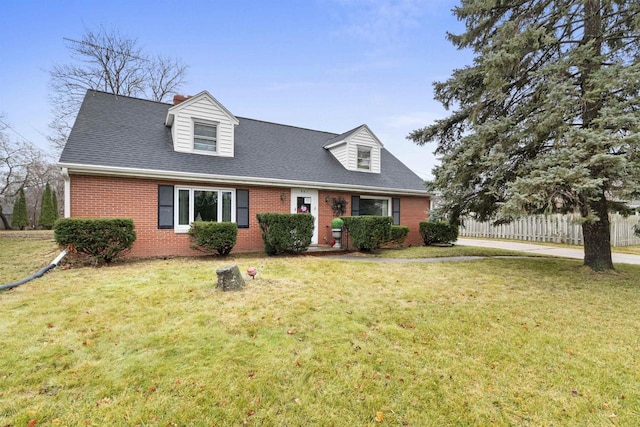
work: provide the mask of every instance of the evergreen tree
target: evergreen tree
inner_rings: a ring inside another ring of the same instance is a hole
[[[40,214],[39,219],[39,226],[43,227],[47,229],[51,229],[56,219],[56,213],[54,209],[52,191],[49,183],[47,183],[44,191],[42,197]]]
[[[452,12],[467,25],[462,35],[447,34],[449,39],[458,49],[472,49],[475,55],[473,65],[455,71],[447,81],[435,83],[435,96],[447,109],[454,108],[449,116],[410,134],[408,138],[421,145],[432,140],[437,142],[436,154],[443,160],[434,170],[432,189],[442,191],[445,210],[456,224],[465,213],[475,212],[480,219],[507,222],[521,214],[559,211],[580,213],[584,238],[584,264],[596,270],[612,269],[608,211],[625,209],[623,201],[637,198],[640,194],[640,2],[632,0],[464,0]]]
[[[19,194],[18,198],[14,204],[13,210],[12,223],[12,227],[16,227],[22,230],[29,225],[29,221],[28,217],[26,199],[23,188],[19,189]]]

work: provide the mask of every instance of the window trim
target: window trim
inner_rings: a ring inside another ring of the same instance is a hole
[[[356,144],[356,168],[357,170],[368,171],[372,171],[372,156],[373,148],[369,146]],[[368,161],[368,167],[361,167],[360,164],[360,160],[361,158],[360,153],[361,149],[368,152],[369,156]]]
[[[231,192],[231,220],[228,222],[236,223],[236,188],[214,187],[184,186],[175,186],[174,191],[174,229],[176,233],[187,233],[194,221],[194,208],[192,202],[194,199],[194,192],[199,191],[218,192],[218,200],[222,201],[222,192]],[[179,223],[180,206],[179,197],[179,191],[189,191],[189,224],[187,225]],[[222,202],[218,203],[218,222],[222,222]]]
[[[387,214],[381,216],[388,216],[393,217],[392,201],[391,197],[369,196],[364,196],[360,195],[359,198],[360,202],[364,199],[375,200],[386,200],[387,202]],[[369,216],[367,215],[362,215],[361,213],[362,209],[361,207],[361,203],[359,203],[358,210],[359,217],[360,216]]]
[[[219,142],[219,122],[207,120],[192,118],[192,148],[194,152],[209,154],[218,154]],[[199,125],[213,127],[215,128],[215,137],[211,137],[203,135],[196,135],[196,125]],[[211,141],[215,144],[215,150],[209,150],[196,148],[196,138],[204,140]]]

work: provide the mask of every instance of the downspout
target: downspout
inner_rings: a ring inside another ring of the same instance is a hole
[[[64,179],[64,217],[68,219],[71,215],[71,190],[70,177],[68,172],[68,168],[62,167],[62,175]]]

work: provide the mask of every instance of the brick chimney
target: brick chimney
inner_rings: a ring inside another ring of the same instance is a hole
[[[176,105],[188,99],[190,97],[179,94],[176,94],[173,98],[173,104]]]

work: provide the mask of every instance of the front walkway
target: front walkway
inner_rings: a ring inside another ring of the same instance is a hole
[[[456,243],[458,245],[483,247],[503,249],[523,252],[527,253],[544,255],[568,258],[577,259],[584,259],[584,253],[582,249],[577,249],[549,246],[542,244],[538,244],[522,242],[517,242],[483,239],[459,238]],[[612,257],[614,264],[620,263],[627,264],[640,264],[640,255],[613,253]]]

